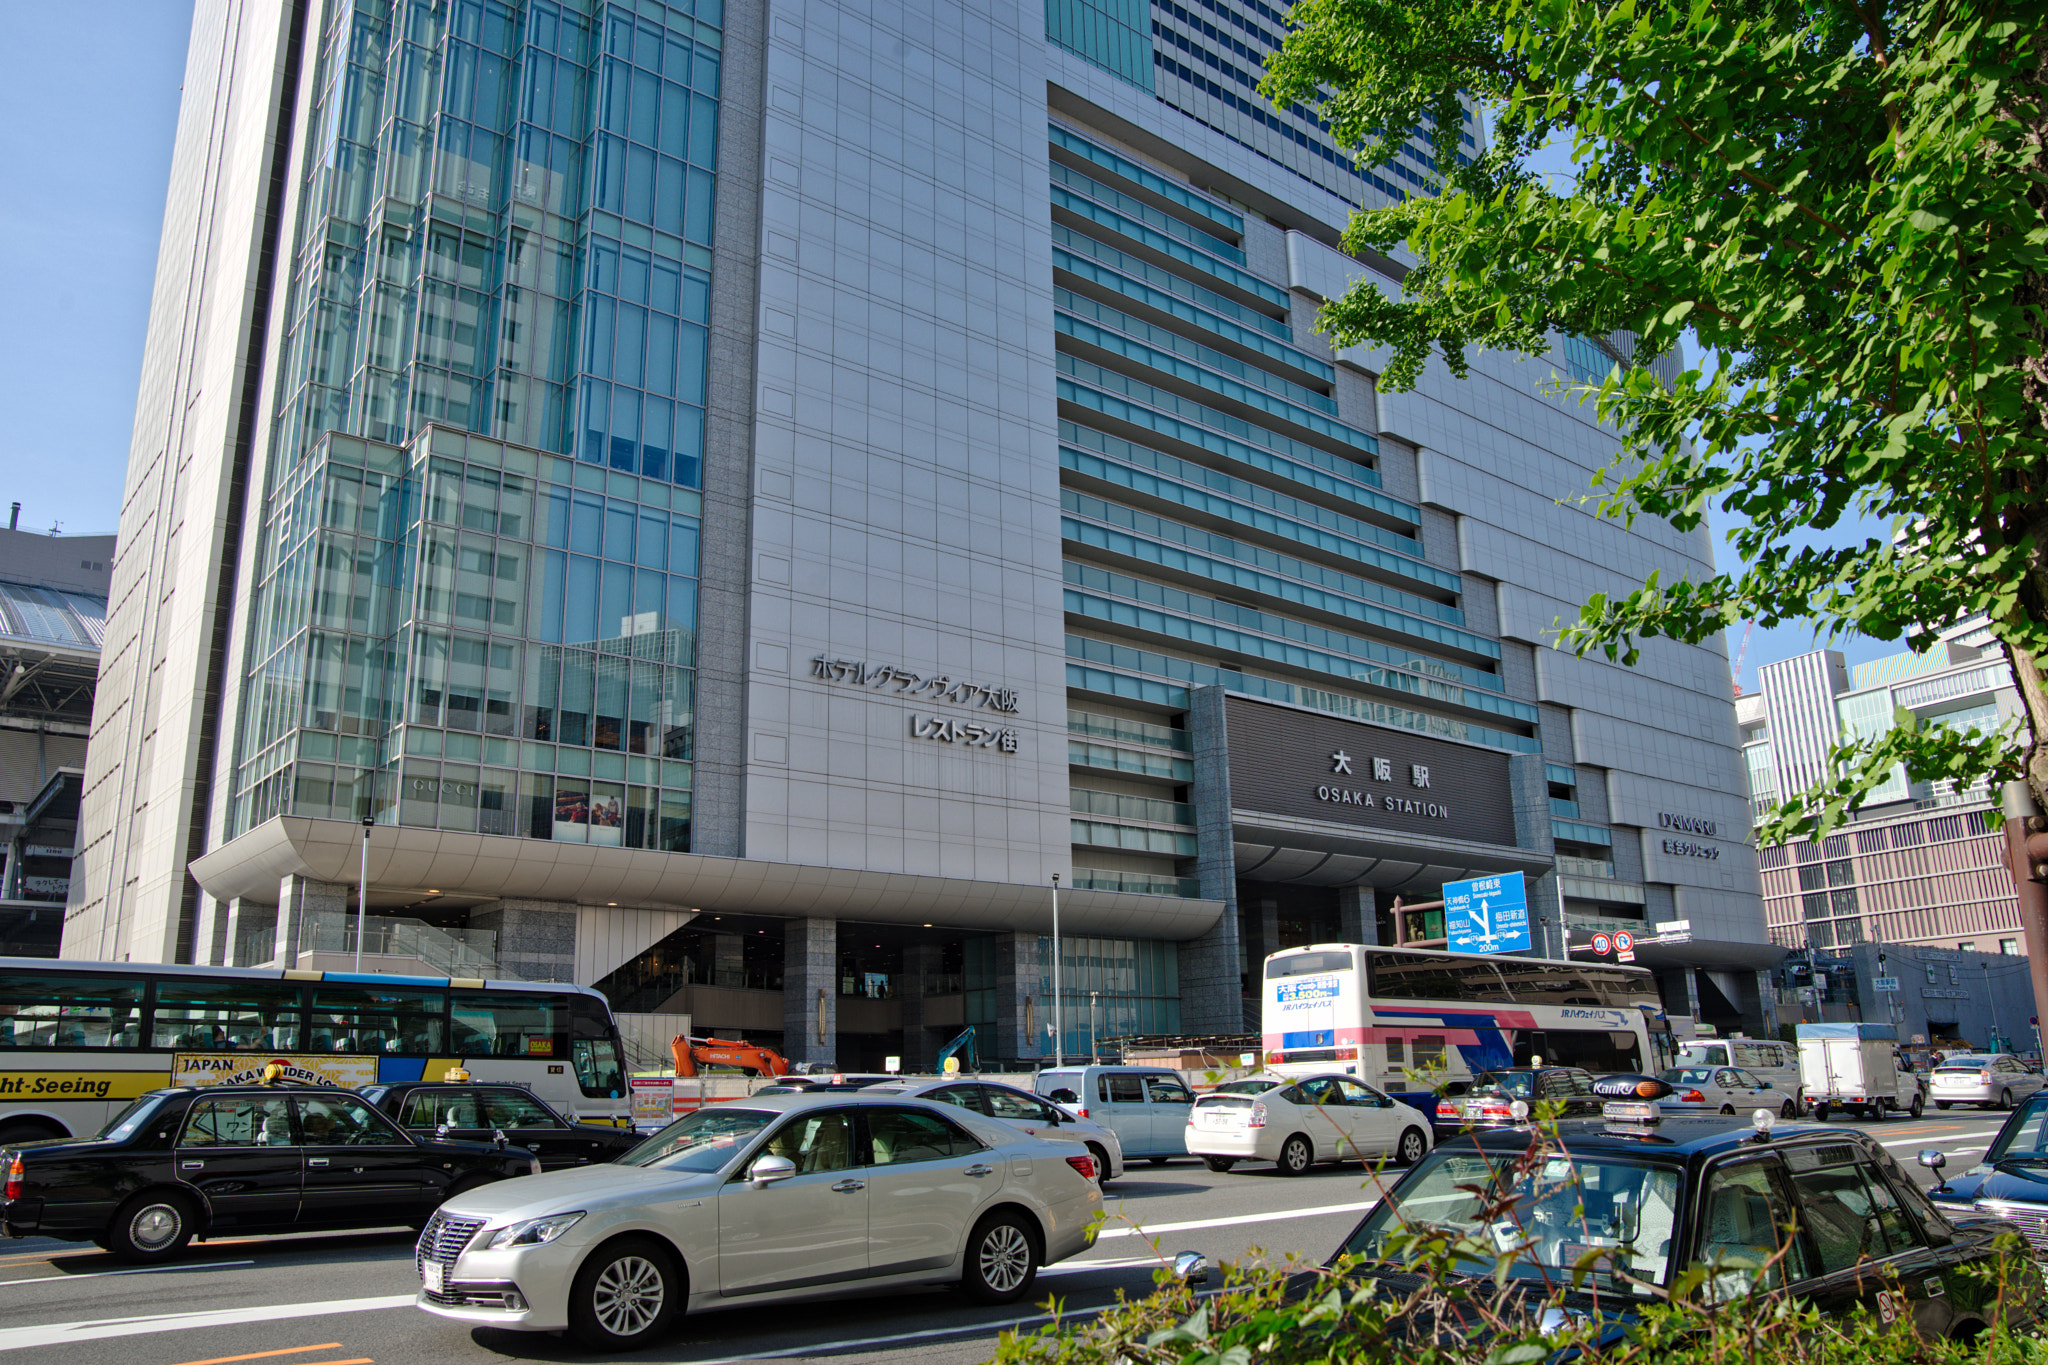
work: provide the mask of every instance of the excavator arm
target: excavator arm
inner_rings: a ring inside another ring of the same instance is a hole
[[[769,1077],[789,1075],[790,1067],[786,1060],[771,1048],[747,1043],[741,1040],[725,1040],[677,1036],[672,1041],[672,1053],[677,1077],[696,1077],[702,1068],[713,1066],[733,1066],[757,1076]]]

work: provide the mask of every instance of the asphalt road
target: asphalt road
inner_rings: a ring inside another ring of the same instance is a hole
[[[91,1248],[36,1239],[0,1243],[0,1365],[333,1365],[596,1360],[564,1338],[469,1328],[415,1310],[410,1233],[400,1232],[226,1240],[199,1244],[171,1267],[138,1272]],[[989,1358],[997,1331],[1016,1322],[1036,1327],[1054,1295],[1067,1314],[1083,1314],[1148,1290],[1161,1257],[1191,1247],[1219,1262],[1259,1254],[1319,1261],[1330,1253],[1377,1195],[1370,1176],[1356,1167],[1320,1168],[1300,1179],[1281,1178],[1269,1167],[1244,1167],[1222,1176],[1184,1159],[1158,1168],[1141,1162],[1111,1188],[1111,1223],[1089,1254],[1043,1271],[1031,1303],[1004,1310],[978,1309],[945,1289],[716,1313],[689,1318],[665,1346],[622,1359],[707,1365],[732,1361],[860,1360],[865,1364],[969,1365]],[[1917,1149],[1938,1146],[1958,1170],[1975,1162],[2003,1116],[1969,1113],[1871,1125],[1837,1121],[1870,1133],[1930,1184],[1930,1176],[1912,1163]]]

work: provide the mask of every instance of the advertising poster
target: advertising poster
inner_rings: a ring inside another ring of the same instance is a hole
[[[262,1082],[265,1069],[275,1062],[285,1068],[283,1079],[300,1084],[362,1088],[378,1081],[378,1058],[370,1055],[330,1054],[209,1053],[174,1053],[169,1084],[176,1086],[190,1085],[251,1084]]]
[[[666,1125],[672,1118],[672,1105],[673,1079],[666,1077],[630,1077],[629,1082],[632,1100],[632,1121],[636,1128],[658,1128]]]

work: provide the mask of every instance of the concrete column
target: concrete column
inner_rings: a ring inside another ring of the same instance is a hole
[[[1244,969],[1248,977],[1256,976],[1265,957],[1279,950],[1279,903],[1271,898],[1262,898],[1244,906],[1241,923],[1242,949],[1244,956]]]
[[[294,874],[281,878],[276,918],[272,963],[283,969],[295,969],[302,940],[310,946],[314,917],[347,916],[353,913],[353,886],[316,882]]]
[[[228,934],[230,911],[229,902],[202,894],[197,896],[192,939],[192,958],[194,965],[231,966],[228,959],[232,950]]]
[[[721,986],[740,986],[744,980],[744,936],[739,934],[713,933],[713,984]]]
[[[259,953],[274,953],[278,907],[241,898],[236,898],[221,904],[225,948],[218,965],[237,966],[261,966],[273,960],[266,957],[259,961],[241,960],[236,953],[243,937],[255,937],[260,944]]]
[[[1053,1056],[1045,1026],[1050,1021],[1049,942],[1034,934],[1010,933],[996,939],[995,1001],[996,1035],[991,1046],[983,1049],[983,1056],[1010,1061],[1039,1059]]]
[[[504,978],[516,980],[574,982],[575,955],[578,908],[572,904],[552,901],[509,899],[494,902],[470,915],[470,928],[495,932],[498,970]]]
[[[1229,774],[1229,757],[1224,708],[1225,690],[1220,684],[1195,689],[1189,714],[1195,780],[1192,791],[1197,828],[1197,873],[1203,898],[1223,901],[1224,910],[1217,926],[1198,939],[1182,945],[1178,954],[1182,1031],[1191,1034],[1235,1034],[1246,1031],[1243,948],[1240,944]]]
[[[1375,946],[1379,944],[1378,924],[1375,889],[1370,884],[1338,888],[1339,937],[1341,941]]]
[[[1540,754],[1516,754],[1509,758],[1509,780],[1517,847],[1555,856],[1544,755]],[[1567,958],[1567,936],[1555,873],[1525,876],[1525,884],[1533,955]]]
[[[838,977],[837,964],[837,922],[830,919],[808,918],[790,921],[785,927],[784,996],[784,1056],[792,1062],[822,1063],[836,1061]]]
[[[928,1071],[934,1065],[938,1049],[942,1043],[925,1023],[927,979],[938,976],[942,951],[937,944],[910,944],[904,948],[904,970],[896,986],[903,1034],[902,1063],[906,1075]]]

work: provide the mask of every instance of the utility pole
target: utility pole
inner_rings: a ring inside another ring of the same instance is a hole
[[[1058,895],[1059,874],[1053,872],[1051,876],[1052,888],[1052,956],[1053,1020],[1055,1059],[1055,1068],[1064,1065],[1061,1007],[1061,943],[1059,926]]]
[[[363,943],[365,928],[367,889],[367,862],[370,834],[375,822],[373,816],[365,816],[361,822],[363,830],[359,880],[358,915],[356,925],[354,971],[360,975],[362,969]]]

